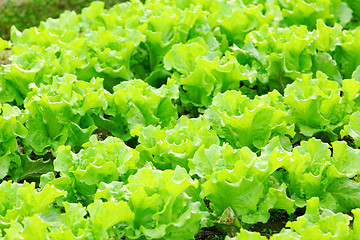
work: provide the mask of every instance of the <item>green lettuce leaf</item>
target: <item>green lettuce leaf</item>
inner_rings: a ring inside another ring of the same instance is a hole
[[[347,24],[351,19],[352,10],[348,6],[347,4],[339,0],[332,1],[328,0],[311,2],[300,0],[292,1],[288,0],[282,1],[279,0],[278,3],[281,6],[284,19],[283,22],[289,26],[294,25],[307,25],[309,29],[314,29],[317,19],[322,18],[327,22],[332,23],[337,22],[343,25]]]
[[[116,230],[121,230],[121,224],[128,224],[132,222],[134,215],[126,202],[115,203],[111,201],[104,203],[98,200],[88,206],[87,208],[83,207],[79,204],[63,202],[64,212],[62,213],[55,211],[48,215],[40,214],[34,215],[29,217],[25,217],[21,223],[15,221],[11,222],[10,227],[5,229],[7,239],[50,239],[54,240],[77,239],[108,239],[112,237],[120,238],[124,236]]]
[[[139,124],[143,126],[153,125],[155,126],[160,125],[163,127],[173,126],[178,116],[176,107],[173,102],[173,100],[178,98],[178,87],[175,82],[171,81],[157,89],[153,88],[143,81],[139,80],[131,80],[133,81],[124,82],[118,85],[114,88],[115,92],[111,95],[107,93],[106,98],[109,105],[104,112],[105,114],[109,115],[107,119],[103,118],[95,118],[96,123],[99,127],[108,131],[125,141],[130,139],[130,131],[134,129],[135,126]],[[151,107],[149,104],[151,101]]]
[[[279,157],[281,154],[276,147],[270,157],[257,160],[250,163],[243,160],[237,160],[232,170],[224,169],[220,171],[212,173],[206,182],[202,186],[204,195],[210,202],[210,206],[217,216],[221,216],[225,209],[229,207],[233,210],[236,216],[243,222],[252,224],[260,221],[264,223],[270,218],[269,209],[274,208],[284,209],[290,213],[294,211],[294,201],[289,199],[285,191],[286,185],[280,185],[271,175],[286,163],[290,159]],[[267,161],[267,164],[257,164],[257,161]]]
[[[350,115],[348,124],[344,126],[343,130],[341,131],[341,135],[342,137],[349,136],[353,139],[355,146],[360,146],[360,111],[357,111]]]
[[[138,125],[135,128],[131,133],[134,136],[138,136],[138,140],[140,144],[135,148],[140,154],[140,158],[142,162],[148,161],[153,163],[156,168],[164,170],[165,169],[174,169],[178,165],[187,169],[189,168],[189,161],[194,155],[198,148],[202,146],[206,148],[210,147],[213,144],[219,144],[219,140],[214,131],[210,129],[210,123],[203,117],[190,119],[184,116],[179,118],[179,119],[177,124],[172,128],[164,129],[159,126],[157,127],[151,126],[145,127]]]
[[[352,231],[349,226],[350,221],[351,217],[345,214],[339,213],[336,214],[328,210],[321,211],[319,208],[319,198],[312,198],[308,200],[305,216],[298,217],[296,221],[286,223],[286,227],[290,228],[297,233],[303,238],[329,239],[341,236],[341,238],[348,238],[352,235]]]
[[[305,200],[315,197],[321,196],[327,186],[325,182],[321,181],[326,177],[326,168],[330,163],[330,157],[331,153],[329,147],[331,146],[313,138],[306,142],[301,142],[300,146],[294,148],[290,156],[290,161],[285,163],[284,168],[288,172],[287,180],[284,182],[288,184],[289,193],[292,199],[296,200],[296,204],[299,206],[303,206],[306,204]]]
[[[180,80],[180,84],[182,88],[181,95],[181,100],[185,103],[189,102],[196,106],[207,107],[211,104],[211,100],[217,93],[232,89],[238,89],[241,81],[249,79],[248,78],[245,73],[245,68],[239,64],[234,56],[228,51],[225,54],[222,58],[219,51],[210,51],[205,41],[202,38],[190,39],[186,44],[177,44],[172,47],[164,57],[165,69],[170,70],[173,68],[183,75]]]
[[[94,201],[96,202],[90,204],[87,208],[87,210],[89,213],[90,225],[94,234],[94,239],[108,239],[109,237],[107,230],[121,222],[125,222],[129,225],[134,219],[135,215],[131,210],[127,202],[121,201],[123,202],[115,203],[112,201],[104,202],[104,203],[99,200]]]
[[[200,177],[206,179],[214,172],[220,171],[224,169],[233,169],[236,162],[240,160],[246,163],[251,165],[256,159],[256,154],[252,152],[249,148],[245,147],[241,149],[233,149],[230,145],[226,144],[222,146],[216,145],[215,144],[207,148],[203,145],[196,151],[192,159],[189,160],[190,175],[196,174]]]
[[[342,82],[342,86],[341,90],[343,94],[342,99],[345,102],[346,106],[346,111],[349,113],[353,113],[360,110],[359,108],[360,106],[359,97],[358,93],[360,92],[360,82],[353,78],[351,79],[344,79]]]
[[[241,229],[239,233],[234,237],[225,236],[225,240],[240,240],[244,239],[253,240],[264,240],[268,239],[264,236],[261,236],[260,233],[256,232],[251,232],[244,229]]]
[[[258,29],[263,25],[270,23],[274,20],[274,16],[271,14],[263,14],[264,6],[261,4],[253,5],[248,7],[243,5],[241,2],[233,2],[230,6],[226,4],[222,4],[221,8],[218,7],[214,13],[211,18],[212,27],[219,27],[222,33],[226,35],[230,43],[234,43],[241,46],[246,35],[250,32]]]
[[[238,148],[246,146],[255,151],[265,146],[273,136],[283,136],[287,135],[292,136],[295,134],[294,130],[294,126],[286,122],[289,118],[287,112],[283,111],[272,106],[276,101],[281,102],[282,100],[281,95],[277,92],[270,94],[274,97],[273,101],[265,98],[252,100],[238,92],[234,91],[228,91],[223,94],[219,94],[213,99],[213,103],[205,112],[205,116],[208,118],[217,134],[231,145]]]
[[[93,120],[90,115],[93,113],[100,113],[101,109],[105,108],[107,104],[102,86],[102,79],[98,78],[94,78],[90,83],[76,80],[76,77],[72,75],[67,75],[61,78],[54,78],[53,85],[45,85],[40,88],[34,86],[33,90],[24,101],[26,110],[23,115],[23,119],[28,130],[28,134],[23,140],[24,145],[29,146],[37,154],[43,154],[50,148],[55,151],[61,145],[68,144],[74,147],[78,147],[85,143],[96,128]]]
[[[360,173],[360,163],[359,154],[360,150],[349,147],[346,142],[342,141],[339,141],[331,143],[332,147],[332,156],[331,160],[332,166],[330,166],[328,170],[329,172],[327,173],[330,177],[332,175],[330,171],[334,170],[337,172],[333,174],[338,177],[339,175],[341,176],[345,176],[349,178],[353,178],[354,177]]]
[[[357,237],[359,233],[360,235],[360,209],[356,208],[358,209],[354,209],[351,211],[354,216],[353,229],[353,236],[356,237]]]
[[[51,184],[55,185],[57,188],[67,190],[69,193],[69,197],[71,197],[70,192],[74,194],[76,198],[84,200],[86,202],[91,201],[93,198],[97,188],[101,182],[108,183],[119,180],[126,181],[128,176],[134,172],[138,166],[139,156],[138,152],[126,146],[122,140],[114,137],[109,137],[103,141],[98,141],[94,135],[93,135],[87,143],[83,144],[83,149],[76,154],[72,152],[70,146],[62,146],[58,149],[56,158],[54,161],[54,169],[59,172],[61,177],[56,179],[51,179]],[[67,184],[63,185],[64,180]]]
[[[360,206],[359,202],[360,196],[360,183],[356,182],[353,180],[346,178],[341,178],[335,180],[330,183],[326,189],[326,191],[330,193],[332,197],[336,202],[336,207],[333,211],[340,212],[348,212],[352,210],[352,209],[359,208]]]
[[[343,121],[346,115],[345,104],[341,100],[339,87],[337,83],[327,79],[326,75],[318,73],[316,78],[312,80],[311,75],[303,75],[303,78],[297,80],[293,83],[287,86],[285,90],[284,103],[290,106],[290,114],[294,120],[296,125],[299,129],[300,133],[308,137],[315,136],[316,134],[325,135],[324,137],[331,140],[337,140],[338,127],[345,125]]]
[[[178,167],[174,170],[167,170],[163,171],[146,168],[140,169],[136,174],[129,177],[129,183],[123,187],[129,192],[128,198],[129,205],[134,214],[134,219],[133,224],[128,227],[125,235],[131,239],[137,239],[142,236],[152,239],[160,238],[169,239],[192,239],[201,227],[208,213],[203,211],[204,206],[201,206],[198,194],[200,193],[194,189],[198,189],[198,182],[190,177],[184,168]]]
[[[59,190],[52,186],[47,185],[41,190],[35,188],[35,183],[31,183],[24,182],[23,184],[13,183],[10,181],[3,181],[0,185],[0,225],[0,229],[3,230],[9,227],[12,222],[16,222],[20,223],[25,217],[29,217],[40,213],[47,214],[50,210],[50,205],[54,204],[56,199],[61,196],[65,194],[64,192]]]
[[[48,224],[42,221],[38,215],[33,215],[35,216],[26,217],[23,221],[23,225],[17,222],[13,222],[11,223],[11,227],[9,229],[5,229],[7,239],[24,239],[35,240],[37,239],[41,240],[45,240],[49,239],[49,236],[47,231],[48,225]]]
[[[21,112],[19,108],[15,106],[14,107],[7,104],[0,104],[0,180],[7,176],[10,170],[15,168],[21,168],[21,159],[20,154],[18,151],[18,146],[17,137],[25,137],[28,133],[21,120]]]
[[[358,30],[353,30],[351,33],[347,32],[343,33],[347,37],[341,45],[336,48],[335,53],[335,59],[337,63],[341,73],[344,78],[346,79],[351,77],[353,73],[360,64],[360,58],[354,53],[360,48],[359,41],[360,35],[360,31]]]
[[[0,53],[5,49],[9,48],[11,47],[11,43],[8,41],[4,40],[0,38]]]
[[[311,32],[308,31],[305,26],[285,28],[273,27],[264,24],[258,31],[253,31],[246,36],[245,41],[245,45],[241,48],[243,52],[250,56],[250,60],[243,63],[248,64],[252,69],[258,73],[256,77],[261,83],[270,85],[270,89],[276,89],[282,92],[286,85],[302,75],[300,73],[307,73],[311,72],[312,64],[312,56],[315,55],[315,49],[311,44],[314,39]],[[242,54],[237,56],[239,60],[244,61],[240,58]],[[238,55],[240,51],[235,49]],[[276,41],[273,39],[279,39]]]

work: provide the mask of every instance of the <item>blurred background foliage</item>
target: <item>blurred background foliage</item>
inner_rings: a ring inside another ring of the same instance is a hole
[[[79,13],[82,8],[89,6],[91,2],[96,0],[0,0],[0,37],[7,40],[9,39],[10,26],[15,25],[17,29],[21,31],[28,27],[38,26],[40,22],[45,20],[50,17],[53,18],[57,18],[65,10],[73,10]],[[360,0],[344,0],[353,11],[353,20],[352,25],[357,26],[360,18]],[[100,0],[105,2],[107,8],[109,8],[115,4],[128,1],[130,0]],[[146,0],[142,0],[143,3]],[[353,27],[349,26],[347,27],[351,28]]]
[[[15,25],[18,30],[22,30],[26,28],[39,25],[40,21],[45,20],[50,17],[52,18],[56,18],[65,10],[73,10],[79,13],[81,9],[88,6],[93,0],[0,0],[0,37],[4,39],[9,39],[9,31],[11,26]],[[125,2],[127,0],[103,0],[108,8],[117,3]]]

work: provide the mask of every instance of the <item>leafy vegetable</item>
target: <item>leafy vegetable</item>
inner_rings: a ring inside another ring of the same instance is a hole
[[[217,171],[211,174],[203,185],[203,194],[210,202],[210,206],[218,217],[229,206],[241,221],[252,224],[260,221],[265,222],[270,218],[269,209],[274,207],[283,209],[291,213],[294,211],[294,201],[288,198],[285,191],[286,185],[279,185],[272,181],[271,173],[272,174],[289,160],[286,158],[281,158],[281,153],[275,148],[267,159],[267,157],[251,161],[250,159],[237,159],[234,167],[230,167],[231,170],[225,169]]]
[[[234,147],[242,147],[246,146],[255,151],[265,146],[273,136],[294,136],[294,126],[287,123],[288,114],[280,108],[280,110],[271,105],[277,101],[281,101],[282,98],[278,92],[273,92],[271,95],[274,99],[269,101],[258,99],[251,100],[240,92],[232,91],[228,91],[223,94],[217,95],[213,100],[213,104],[205,112],[205,116],[211,121],[212,125],[219,137],[223,138]]]
[[[13,107],[7,104],[1,105],[0,103],[0,179],[4,178],[8,174],[9,170],[19,167],[21,167],[21,158],[18,149],[17,137],[23,137],[27,135],[27,129],[23,125],[23,124],[20,120],[20,116],[21,112],[19,108],[15,106]]]
[[[360,183],[359,147],[360,77],[358,11],[356,1],[265,0],[217,1],[149,0],[145,2],[134,0],[106,9],[104,2],[94,2],[80,13],[65,11],[58,19],[49,19],[34,27],[21,31],[11,28],[11,41],[0,40],[0,54],[5,57],[0,68],[0,239],[199,239],[212,230],[212,237],[224,235],[225,239],[265,239],[264,232],[271,239],[357,239],[359,235]],[[280,229],[264,229],[280,219]]]
[[[209,147],[213,144],[218,144],[219,140],[214,131],[210,129],[210,123],[204,118],[189,119],[184,116],[182,116],[174,127],[169,129],[163,129],[158,126],[158,127],[151,126],[145,127],[138,125],[131,133],[135,136],[139,136],[139,145],[135,148],[140,154],[141,161],[150,161],[159,169],[173,169],[178,165],[188,169],[188,160],[193,157],[198,148],[202,146]]]
[[[44,184],[48,182],[60,189],[66,190],[71,202],[76,199],[87,202],[92,201],[93,196],[101,182],[108,183],[119,180],[126,181],[128,176],[133,173],[138,166],[139,156],[138,152],[128,147],[120,140],[114,137],[110,137],[101,142],[93,135],[88,142],[83,145],[83,149],[78,154],[72,153],[70,146],[63,146],[58,148],[57,152],[57,156],[54,162],[54,170],[60,173],[60,178],[55,178],[54,174],[50,173],[42,179]]]
[[[170,80],[168,84],[156,89],[150,86],[146,83],[140,80],[134,80],[122,83],[114,87],[115,92],[111,95],[106,95],[108,106],[104,112],[109,116],[107,120],[105,117],[96,118],[96,121],[100,128],[107,130],[126,141],[130,139],[130,131],[134,129],[136,125],[148,126],[149,125],[160,125],[164,127],[173,126],[178,116],[173,100],[178,98],[178,86]],[[149,107],[149,102],[151,102],[153,106]]]
[[[284,103],[290,105],[290,113],[301,133],[307,136],[314,136],[315,134],[324,132],[330,140],[336,139],[336,128],[340,127],[344,124],[343,121],[346,115],[344,103],[341,102],[340,91],[336,82],[328,80],[325,74],[321,74],[319,73],[316,79],[312,79],[309,75],[303,75],[302,80],[297,80],[286,87],[284,97]]]

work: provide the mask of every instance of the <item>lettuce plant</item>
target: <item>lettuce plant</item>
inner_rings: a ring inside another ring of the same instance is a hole
[[[219,94],[214,98],[211,106],[205,111],[205,115],[212,124],[212,126],[218,135],[233,146],[238,148],[246,146],[255,151],[265,146],[273,136],[295,136],[294,127],[289,119],[289,114],[280,107],[278,109],[271,105],[275,102],[282,102],[282,96],[276,92],[272,93],[273,99],[256,99],[252,100],[238,92],[234,91],[228,91],[223,94]]]
[[[159,169],[174,169],[177,165],[188,169],[189,159],[193,157],[198,148],[203,146],[207,148],[214,144],[219,144],[219,140],[215,132],[211,130],[209,122],[204,118],[189,119],[183,115],[178,121],[178,122],[173,128],[163,129],[160,126],[156,127],[153,126],[143,127],[139,125],[131,132],[134,136],[139,136],[139,145],[135,148],[140,154],[141,161],[147,161],[151,162]]]

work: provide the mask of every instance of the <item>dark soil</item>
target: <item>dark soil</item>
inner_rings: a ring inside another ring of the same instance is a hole
[[[199,232],[195,237],[195,240],[222,240],[224,239],[226,235],[218,230],[215,226],[207,228],[202,228]]]
[[[294,213],[290,215],[284,210],[275,209],[271,209],[270,212],[271,215],[269,220],[265,223],[258,223],[250,227],[249,231],[258,232],[263,236],[265,236],[269,238],[274,234],[279,233],[285,226],[288,221],[295,221],[298,216],[302,216],[305,212],[305,208],[298,208]]]
[[[258,232],[263,236],[270,238],[270,236],[276,233],[279,233],[285,226],[287,222],[288,221],[284,221],[278,220],[278,221],[270,219],[267,223],[258,223],[252,226],[249,230],[254,232]]]
[[[209,212],[213,213],[213,211],[210,207],[210,201],[208,199],[204,198],[204,200],[203,200],[205,204],[205,205],[209,211]]]
[[[113,135],[109,132],[105,130],[101,129],[97,129],[92,133],[96,135],[99,141],[104,141],[108,136],[112,136]]]

